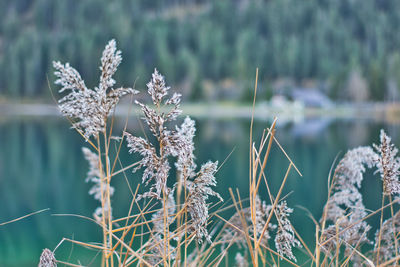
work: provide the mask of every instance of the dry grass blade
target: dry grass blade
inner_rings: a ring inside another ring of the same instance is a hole
[[[241,209],[239,207],[235,197],[231,188],[229,188],[229,192],[233,201],[233,203],[235,207],[237,213],[239,214],[242,225],[244,229],[247,229],[247,224]],[[247,231],[246,231],[242,233],[244,233],[248,247],[250,251],[250,256],[251,254],[253,264],[255,263],[253,247],[251,241],[251,239]]]
[[[28,217],[32,216],[36,214],[42,213],[42,212],[50,210],[51,209],[47,208],[45,209],[44,209],[34,212],[28,214],[17,218],[12,220],[1,223],[0,222],[0,226],[3,226],[8,224],[13,223]]]
[[[57,263],[59,263],[67,266],[78,267],[84,267],[84,265],[73,264],[71,263],[58,260],[57,259]]]
[[[343,233],[355,225],[356,225],[361,222],[366,220],[374,215],[375,215],[381,211],[382,210],[389,207],[394,203],[400,202],[397,200],[393,200],[393,201],[386,205],[380,208],[379,209],[372,212],[366,216],[359,220],[351,224],[339,232],[338,235],[342,234]],[[336,236],[333,236],[324,241],[325,242],[320,243],[320,246],[323,246],[332,240]]]
[[[284,154],[285,156],[294,168],[298,174],[302,177],[302,174],[301,173],[291,159],[287,154],[286,152],[281,145],[278,140],[274,137],[273,138],[274,140],[280,149]],[[270,133],[270,129],[267,128],[267,129]]]
[[[400,260],[400,256],[398,256],[394,258],[385,262],[380,264],[379,266],[382,267],[387,266],[399,260]]]
[[[265,249],[273,254],[278,257],[285,261],[293,266],[300,267],[299,265],[283,256],[282,256],[278,253],[270,248],[262,244],[261,243],[261,247]],[[241,229],[217,214],[215,216],[219,218],[219,219],[223,221],[228,225],[236,230],[242,234],[246,236],[246,232]],[[250,241],[256,242],[258,240],[255,240],[251,237],[249,237]],[[248,236],[248,233],[247,234]]]
[[[291,161],[287,170],[284,178],[282,182],[279,190],[276,197],[272,207],[272,211],[275,210],[279,200],[281,194],[287,179],[290,172],[291,166],[292,168],[292,164]],[[265,232],[267,228],[272,217],[273,212],[271,212],[261,233],[261,237],[264,235]],[[261,238],[256,242],[258,247],[261,241]]]

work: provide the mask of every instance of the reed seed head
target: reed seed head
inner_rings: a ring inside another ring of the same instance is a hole
[[[282,201],[276,208],[276,212],[278,223],[278,228],[277,233],[275,237],[275,246],[279,254],[295,261],[297,261],[292,251],[292,247],[302,247],[300,242],[296,238],[294,233],[293,228],[289,219],[290,214],[294,211],[288,207],[286,201]]]
[[[40,257],[40,261],[39,262],[38,267],[57,267],[57,262],[53,252],[46,248],[47,249],[44,249]]]
[[[218,162],[213,162],[209,161],[201,166],[200,171],[196,174],[196,178],[192,181],[188,181],[186,182],[188,193],[189,191],[188,200],[188,210],[190,215],[192,219],[192,224],[190,227],[190,231],[195,233],[198,241],[200,244],[202,242],[202,238],[206,238],[207,241],[211,242],[210,236],[207,229],[207,222],[209,215],[208,211],[207,200],[209,196],[215,196],[223,201],[222,197],[211,188],[211,186],[215,186],[216,184],[215,174],[217,170]]]
[[[116,44],[115,40],[111,40],[107,45],[102,55],[100,68],[101,73],[99,86],[92,89],[87,88],[78,71],[69,65],[69,63],[63,64],[57,61],[53,61],[53,66],[56,70],[55,74],[57,78],[54,84],[61,85],[60,93],[67,91],[68,93],[58,101],[60,110],[63,115],[73,120],[72,126],[82,131],[87,140],[92,136],[97,136],[99,132],[104,131],[107,122],[107,118],[115,107],[121,97],[128,94],[135,94],[139,92],[131,88],[113,88],[115,81],[112,77],[121,61],[121,52],[116,49]]]
[[[322,234],[324,240],[330,239],[323,248],[326,253],[337,251],[333,248],[340,247],[342,243],[346,246],[345,255],[354,257],[358,257],[352,253],[354,247],[364,243],[371,243],[367,235],[371,227],[363,219],[367,214],[366,209],[363,203],[362,195],[359,191],[366,169],[374,167],[378,159],[378,156],[371,147],[358,147],[347,152],[337,166],[333,175],[332,192],[324,209],[326,213],[326,221],[333,223],[326,228]],[[337,235],[340,242],[337,242]]]
[[[391,137],[387,136],[383,129],[382,129],[380,133],[380,145],[374,145],[375,149],[379,155],[379,157],[376,164],[382,180],[383,182],[384,194],[389,195],[393,195],[400,194],[400,183],[399,179],[400,171],[400,158],[397,156],[398,150],[391,142]]]
[[[101,181],[101,177],[105,177],[103,171],[99,168],[100,160],[98,154],[93,153],[89,148],[83,147],[82,151],[86,160],[88,161],[89,165],[89,170],[87,174],[87,178],[84,180],[88,183],[90,182],[94,184],[89,191],[89,195],[93,195],[94,199],[99,201],[101,203],[103,200],[104,211],[105,213],[112,212],[111,208],[111,204],[110,204],[105,194],[109,193],[111,197],[114,193],[114,188],[111,186],[104,183],[102,186]],[[101,221],[102,213],[102,206],[95,208],[94,216],[96,220]],[[106,189],[108,185],[108,190]]]

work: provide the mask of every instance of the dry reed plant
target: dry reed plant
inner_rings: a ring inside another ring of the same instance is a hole
[[[397,215],[399,211],[398,198],[400,182],[399,177],[400,159],[397,155],[398,151],[384,131],[380,132],[380,144],[366,147],[355,148],[347,152],[336,168],[329,184],[328,199],[324,209],[320,225],[316,228],[321,230],[316,239],[318,258],[322,252],[325,256],[322,265],[337,263],[343,265],[363,266],[398,265],[400,251],[398,242],[399,234],[398,226],[400,217]],[[382,182],[382,207],[376,211],[369,211],[364,205],[360,190],[366,169],[377,168],[376,173],[380,174]],[[376,240],[372,241],[369,233],[371,227],[366,221],[369,217],[381,213],[380,225],[375,235]],[[390,217],[383,224],[384,209],[390,208],[391,213]],[[389,203],[385,205],[385,196],[389,197]],[[396,199],[392,200],[393,195]]]
[[[258,75],[257,69],[249,143],[249,191],[246,197],[241,196],[238,189],[229,189],[231,198],[224,201],[214,189],[217,185],[218,162],[209,161],[198,167],[196,163],[194,137],[196,132],[195,121],[187,116],[179,126],[181,94],[175,93],[171,94],[163,76],[155,69],[147,86],[150,104],[135,100],[143,115],[144,124],[151,134],[140,136],[124,131],[117,137],[113,131],[113,112],[121,97],[139,92],[131,88],[114,88],[115,82],[112,77],[122,59],[121,52],[117,50],[115,41],[111,40],[106,46],[101,59],[101,73],[99,85],[93,89],[87,88],[79,73],[68,64],[54,63],[57,84],[61,85],[60,93],[68,93],[59,100],[60,109],[89,146],[83,148],[83,154],[89,165],[86,181],[94,184],[88,193],[101,203],[93,215],[94,219],[80,216],[89,220],[102,229],[103,234],[101,243],[88,243],[64,238],[57,247],[67,242],[101,252],[101,266],[111,266],[298,266],[302,264],[314,266],[327,266],[398,265],[400,258],[398,239],[400,227],[398,205],[400,160],[390,139],[382,130],[380,144],[372,147],[361,147],[349,151],[338,164],[329,182],[328,197],[320,222],[315,220],[315,247],[307,245],[291,223],[290,216],[293,211],[288,205],[289,200],[285,196],[285,185],[292,171],[302,175],[275,137],[276,118],[263,132],[259,142],[253,141],[253,123]],[[360,190],[366,168],[376,168],[383,182],[382,206],[379,210],[371,212],[364,206]],[[113,177],[125,175],[130,189],[129,180],[136,181],[141,174],[141,181],[131,193],[130,208],[125,217],[114,218],[111,197],[119,193],[112,185]],[[287,160],[287,168],[278,190],[270,187],[271,178],[265,172],[272,146],[277,146]],[[123,167],[119,159],[121,148],[125,143],[130,153],[140,157],[139,161]],[[381,214],[381,223],[373,241],[370,232],[371,227],[366,220],[370,217]],[[55,266],[54,252],[44,250],[39,266]],[[229,209],[234,213],[230,218],[224,218],[221,214]],[[70,266],[81,266],[80,262],[70,263],[59,260],[57,262]],[[392,215],[384,220],[384,209],[390,209]],[[259,192],[262,187],[267,191],[266,197]],[[116,148],[116,154],[109,153],[112,147]],[[177,176],[170,173],[175,169]],[[389,199],[385,205],[385,198]]]

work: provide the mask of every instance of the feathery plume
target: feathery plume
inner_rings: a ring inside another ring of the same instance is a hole
[[[387,136],[383,129],[382,129],[380,133],[380,145],[373,145],[379,156],[378,160],[376,165],[381,176],[383,182],[384,194],[391,195],[400,194],[400,183],[399,179],[400,171],[400,158],[397,157],[398,149],[391,142],[391,137]]]
[[[191,232],[195,232],[198,242],[201,243],[203,236],[207,241],[211,242],[211,240],[207,230],[208,210],[207,204],[206,202],[209,196],[214,196],[218,197],[222,202],[223,200],[220,195],[211,189],[211,186],[216,186],[215,174],[217,170],[218,162],[213,162],[209,161],[201,166],[200,170],[193,181],[186,181],[187,189],[189,193],[188,198],[188,210],[190,215],[192,219],[192,224],[190,228]]]
[[[168,93],[168,89],[169,91],[170,87],[167,87],[165,83],[164,77],[155,69],[152,75],[152,77],[151,81],[147,84],[148,90],[149,95],[152,97],[152,100],[155,105],[160,105],[162,101],[162,100]]]
[[[130,153],[137,152],[143,157],[138,167],[134,169],[134,172],[141,168],[144,168],[144,173],[141,181],[147,185],[154,180],[154,182],[149,191],[139,197],[153,197],[161,199],[161,191],[167,191],[167,181],[169,174],[170,166],[168,160],[168,156],[177,156],[182,147],[183,141],[176,135],[176,131],[168,130],[164,123],[177,119],[175,118],[182,112],[179,108],[180,100],[180,94],[175,94],[164,102],[164,106],[173,106],[171,110],[167,113],[160,111],[162,102],[167,95],[170,88],[166,87],[164,78],[155,68],[151,81],[147,84],[148,92],[152,98],[153,104],[157,106],[156,110],[138,101],[135,101],[141,108],[144,115],[144,120],[152,133],[157,139],[158,144],[154,145],[147,140],[140,137],[136,137],[126,132],[127,140]],[[160,147],[158,152],[155,147]]]
[[[163,76],[155,69],[152,75],[151,81],[147,84],[148,92],[152,99],[154,106],[155,104],[158,108],[161,106],[165,96],[167,96],[169,91],[170,87],[166,86],[165,80]],[[179,109],[181,98],[181,94],[174,93],[171,98],[165,99],[164,105],[169,106],[174,106],[170,112],[166,114],[162,113],[165,117],[167,121],[171,121],[176,119],[176,118],[181,112]]]
[[[53,66],[56,70],[55,75],[58,77],[54,84],[61,85],[60,93],[68,90],[68,94],[63,97],[58,101],[60,110],[63,115],[74,120],[72,127],[83,130],[86,140],[92,136],[96,136],[105,129],[107,118],[121,97],[128,94],[135,94],[139,92],[131,88],[121,88],[115,89],[111,87],[116,83],[112,77],[121,61],[121,52],[116,50],[116,44],[115,40],[111,40],[107,45],[103,53],[100,70],[102,71],[100,78],[100,82],[99,86],[92,89],[87,88],[78,71],[76,70],[67,63],[65,65],[55,61],[53,62]]]
[[[294,232],[291,224],[288,218],[293,211],[294,210],[288,207],[286,201],[283,201],[277,206],[276,211],[278,223],[278,228],[277,233],[275,237],[275,246],[278,252],[281,256],[286,255],[290,259],[296,260],[293,254],[292,249],[294,247],[301,247],[301,243],[295,238]]]
[[[222,244],[229,243],[232,239],[236,239],[235,243],[240,247],[247,247],[245,238],[241,238],[242,232],[236,229],[240,229],[245,232],[247,231],[250,236],[254,236],[254,231],[255,229],[257,238],[259,238],[266,223],[272,209],[272,205],[267,205],[265,201],[261,201],[259,195],[256,195],[255,202],[255,227],[251,218],[251,211],[250,207],[243,208],[240,212],[240,215],[237,211],[229,220],[229,224],[227,224],[221,239]],[[276,229],[277,225],[270,222],[268,226],[261,239],[261,244],[268,246],[268,241],[271,237],[272,231]],[[244,219],[244,222],[241,220]],[[247,226],[247,229],[244,227]]]
[[[216,185],[215,175],[218,163],[209,162],[203,165],[198,172],[195,171],[196,167],[194,153],[193,155],[194,147],[193,138],[195,134],[195,125],[194,121],[187,117],[180,127],[175,126],[175,129],[168,129],[165,125],[166,122],[174,121],[179,114],[181,114],[180,105],[181,95],[176,93],[168,98],[169,88],[165,83],[164,77],[155,69],[150,82],[147,84],[148,92],[151,97],[153,103],[156,107],[155,109],[138,101],[134,102],[141,107],[144,116],[144,120],[158,143],[154,145],[148,140],[125,133],[130,153],[139,153],[142,157],[138,167],[134,169],[134,172],[142,168],[144,169],[142,180],[146,185],[153,181],[149,191],[139,197],[154,197],[161,200],[161,193],[171,190],[167,187],[167,180],[169,176],[170,165],[168,159],[169,156],[177,158],[175,164],[176,168],[181,174],[181,178],[186,181],[186,189],[189,193],[187,207],[192,220],[192,225],[189,229],[195,233],[199,243],[203,237],[210,241],[210,237],[207,230],[208,210],[206,202],[209,196],[216,196],[222,200],[218,193],[214,192],[210,187]],[[163,111],[164,107],[170,108],[168,112]]]
[[[254,206],[255,204],[255,229],[254,227],[250,227],[249,231],[251,236],[254,236],[254,231],[256,231],[256,235],[258,239],[260,236],[266,223],[269,216],[272,210],[272,205],[267,205],[265,201],[261,201],[259,195],[256,195],[255,201]],[[276,224],[269,223],[267,230],[261,238],[261,243],[265,245],[265,247],[268,243],[268,241],[271,237],[270,232],[275,229],[277,228]],[[249,218],[251,218],[251,209],[249,209]]]
[[[89,163],[89,170],[87,174],[87,178],[85,180],[87,183],[92,182],[94,184],[89,191],[89,195],[93,195],[94,199],[98,200],[99,202],[104,201],[104,210],[107,215],[111,210],[111,206],[108,199],[105,195],[107,193],[106,186],[107,186],[105,182],[102,186],[101,184],[101,177],[104,177],[104,173],[99,169],[99,158],[97,154],[94,153],[89,149],[83,146],[82,151],[85,158]],[[97,207],[94,213],[95,220],[101,221],[102,213],[102,207]],[[109,189],[110,196],[112,196],[114,192],[114,188],[110,186]]]
[[[180,178],[184,180],[186,184],[186,188],[189,192],[187,201],[188,203],[188,210],[192,220],[191,231],[195,233],[199,244],[204,236],[210,243],[210,236],[207,230],[208,210],[207,201],[209,196],[214,196],[223,201],[220,195],[211,189],[211,186],[216,186],[215,174],[217,170],[218,162],[213,162],[209,161],[201,166],[200,170],[196,173],[196,168],[194,152],[194,144],[193,140],[196,130],[194,121],[187,116],[180,127],[176,127],[175,135],[179,141],[180,147],[175,165],[180,174]]]
[[[361,188],[361,183],[363,179],[363,175],[367,168],[371,168],[375,166],[378,156],[368,145],[364,147],[359,147],[348,151],[343,158],[339,163],[335,170],[335,184],[336,184],[335,188],[339,189],[343,189],[351,185],[357,186],[357,188]]]
[[[362,199],[362,195],[359,191],[363,179],[363,175],[367,168],[372,168],[377,162],[378,156],[371,147],[358,147],[347,152],[336,168],[333,176],[332,195],[324,208],[326,215],[326,220],[333,223],[326,228],[322,234],[325,239],[335,236],[340,233],[339,238],[341,242],[345,244],[346,248],[346,255],[350,255],[352,248],[362,243],[370,243],[367,234],[371,227],[362,219],[367,215]],[[330,251],[332,247],[341,246],[336,242],[336,238],[332,238],[331,242],[328,242],[325,247],[325,251]],[[346,231],[342,232],[345,228]],[[359,221],[359,223],[353,224]]]
[[[193,177],[195,173],[196,165],[194,161],[195,160],[194,151],[194,144],[193,139],[195,135],[196,130],[194,121],[187,116],[184,121],[180,127],[176,127],[176,134],[182,144],[182,149],[178,153],[178,158],[175,164],[177,170],[181,173],[181,177],[186,181],[189,177]]]
[[[167,179],[169,174],[170,166],[167,159],[167,155],[165,154],[158,155],[156,150],[152,144],[143,138],[134,136],[126,132],[126,139],[128,143],[129,151],[131,153],[135,152],[140,154],[142,158],[139,163],[138,167],[137,167],[132,171],[136,172],[139,168],[144,168],[143,176],[142,177],[142,182],[147,186],[153,179],[155,184],[152,184],[150,190],[139,196],[138,200],[143,197],[154,197],[161,200],[161,194],[163,190],[167,192]],[[168,150],[164,147],[162,151],[166,152]]]
[[[247,267],[249,266],[248,261],[244,258],[242,254],[238,252],[235,257],[235,263],[236,261],[235,266],[238,267]]]
[[[112,78],[122,60],[121,51],[116,49],[116,41],[112,38],[106,46],[102,54],[101,60],[101,64],[100,68],[101,72],[99,88],[99,92],[105,94],[107,89],[113,87],[116,81]]]
[[[53,252],[46,248],[47,249],[44,249],[40,257],[40,261],[39,262],[38,267],[57,267],[57,264],[56,259]]]

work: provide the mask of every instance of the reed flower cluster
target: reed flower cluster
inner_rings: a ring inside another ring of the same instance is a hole
[[[173,157],[176,159],[175,166],[180,173],[181,171],[180,180],[174,187],[184,185],[188,193],[185,201],[192,220],[189,230],[195,234],[200,243],[203,237],[210,241],[207,229],[208,209],[206,202],[209,196],[215,196],[222,200],[218,193],[214,192],[210,187],[216,185],[216,181],[214,176],[217,169],[218,162],[208,162],[201,166],[200,170],[196,172],[196,165],[194,161],[194,145],[193,140],[195,133],[195,125],[194,121],[187,117],[180,127],[176,125],[175,129],[166,127],[166,123],[174,121],[181,112],[180,107],[181,95],[176,93],[168,98],[169,91],[170,87],[167,87],[163,76],[155,69],[151,80],[147,85],[148,89],[148,93],[151,97],[154,108],[135,100],[135,102],[140,106],[144,116],[143,119],[156,140],[155,144],[141,137],[137,137],[127,132],[125,133],[127,140],[130,153],[134,152],[139,153],[142,157],[138,166],[134,170],[134,172],[142,168],[144,169],[142,178],[142,182],[148,185],[153,181],[149,190],[139,197],[153,197],[157,199],[162,199],[162,195],[168,195],[175,188],[168,188],[167,181],[170,176],[169,172],[171,168],[169,157]]]
[[[296,239],[291,223],[289,219],[290,214],[294,211],[292,210],[294,209],[288,208],[286,201],[282,201],[277,207],[277,211],[276,211],[278,218],[278,229],[277,233],[275,237],[275,246],[280,255],[284,255],[291,259],[296,260],[296,259],[292,251],[292,247],[301,247],[301,243]]]
[[[93,185],[89,191],[89,195],[93,195],[94,199],[99,201],[105,207],[103,207],[105,214],[103,215],[108,216],[108,213],[112,213],[111,208],[112,208],[109,199],[101,199],[105,196],[106,187],[102,185],[101,177],[105,177],[104,172],[98,168],[101,166],[99,156],[91,151],[91,150],[83,146],[82,151],[86,160],[88,161],[89,165],[89,170],[87,174],[87,178],[84,180],[88,183],[93,183]],[[97,208],[94,213],[94,216],[97,221],[101,221],[102,215],[103,217],[102,210],[101,206]],[[114,187],[110,186],[109,188],[109,192],[111,196],[114,194]]]
[[[200,243],[203,237],[207,239],[207,241],[211,242],[211,240],[207,230],[207,221],[209,217],[207,202],[206,202],[209,196],[214,196],[218,197],[222,201],[223,201],[222,197],[211,188],[211,186],[216,186],[215,174],[217,170],[218,162],[212,162],[210,161],[201,166],[200,170],[193,181],[188,181],[186,182],[188,193],[188,199],[187,201],[188,211],[192,219],[192,223],[190,226],[190,231],[195,233],[197,238]]]
[[[100,68],[101,72],[99,85],[93,89],[87,88],[78,71],[69,65],[69,63],[63,64],[58,61],[53,62],[53,65],[56,70],[55,74],[58,79],[54,82],[61,86],[60,93],[69,92],[59,100],[59,107],[62,113],[73,121],[72,126],[83,131],[86,138],[93,136],[97,136],[99,132],[103,132],[105,129],[107,118],[118,102],[121,97],[128,94],[135,94],[138,92],[131,88],[113,88],[116,81],[112,78],[122,60],[121,52],[116,49],[116,44],[115,40],[111,40],[106,46],[101,59],[101,64]]]
[[[380,145],[373,145],[379,155],[379,158],[376,164],[378,170],[381,176],[383,183],[384,189],[384,193],[388,195],[393,195],[400,194],[400,182],[399,178],[400,172],[400,158],[397,156],[398,150],[391,142],[391,137],[387,136],[383,129],[381,130],[380,137]]]
[[[38,267],[57,267],[57,262],[53,252],[50,250],[46,248],[47,249],[44,249],[40,257],[40,261],[39,262]]]
[[[167,180],[169,176],[170,166],[168,159],[169,156],[177,156],[183,141],[179,139],[175,131],[167,128],[166,123],[176,120],[177,116],[182,112],[179,108],[180,102],[180,94],[175,93],[169,98],[165,98],[168,94],[170,88],[166,86],[164,77],[155,69],[151,80],[147,85],[149,94],[155,107],[153,108],[136,100],[135,103],[140,106],[144,116],[143,119],[146,124],[153,135],[157,139],[157,144],[153,144],[148,140],[141,137],[137,137],[127,132],[125,134],[127,138],[128,146],[130,149],[130,153],[134,152],[139,153],[142,157],[139,166],[134,169],[134,172],[144,167],[144,173],[141,181],[147,185],[154,180],[150,190],[143,195],[143,197],[155,197],[161,200],[161,194],[168,191],[167,184]],[[167,112],[161,111],[162,107],[167,108],[172,108]]]
[[[332,258],[339,257],[340,247],[345,246],[344,254],[348,261],[352,261],[354,265],[359,266],[366,263],[371,264],[371,260],[361,253],[361,248],[363,244],[373,245],[374,249],[370,252],[376,260],[376,264],[382,261],[397,263],[398,257],[399,253],[398,238],[399,228],[398,212],[395,213],[397,200],[392,201],[392,196],[398,197],[399,191],[400,159],[397,155],[398,150],[391,142],[391,138],[381,129],[380,136],[380,145],[375,145],[355,148],[347,152],[343,158],[338,164],[335,170],[330,184],[328,200],[324,208],[324,213],[321,219],[322,227],[321,240],[323,250]],[[382,208],[375,212],[369,212],[365,205],[360,191],[366,169],[375,169],[380,174],[382,182]],[[380,211],[381,217],[381,222],[374,239],[370,238],[369,232],[372,227],[366,222],[366,218]],[[383,223],[383,208],[390,206],[392,216]],[[385,206],[385,196],[389,196],[389,204]]]
[[[367,236],[370,226],[363,219],[367,214],[366,209],[363,203],[362,195],[359,191],[364,176],[363,175],[367,168],[372,168],[376,163],[378,159],[377,155],[371,147],[359,147],[347,152],[336,168],[332,180],[331,191],[331,195],[324,209],[324,215],[323,220],[333,223],[322,233],[328,239],[332,240],[325,245],[325,250],[333,250],[326,247],[329,246],[337,247],[343,242],[346,247],[348,256],[351,252],[350,248],[366,242],[369,243]],[[332,237],[339,234],[340,243]]]
[[[266,204],[266,201],[262,201],[258,195],[256,195],[255,204],[255,209],[256,211],[254,225],[251,216],[251,207],[247,207],[242,209],[234,214],[230,219],[228,225],[224,231],[222,239],[224,243],[228,243],[232,240],[235,240],[235,243],[241,248],[246,247],[246,239],[242,238],[242,232],[248,232],[250,236],[254,236],[254,234],[260,239],[262,244],[267,245],[273,233],[272,231],[277,229],[277,225],[273,223],[269,223],[268,227],[261,237],[261,233],[263,229],[272,210],[272,205]]]

